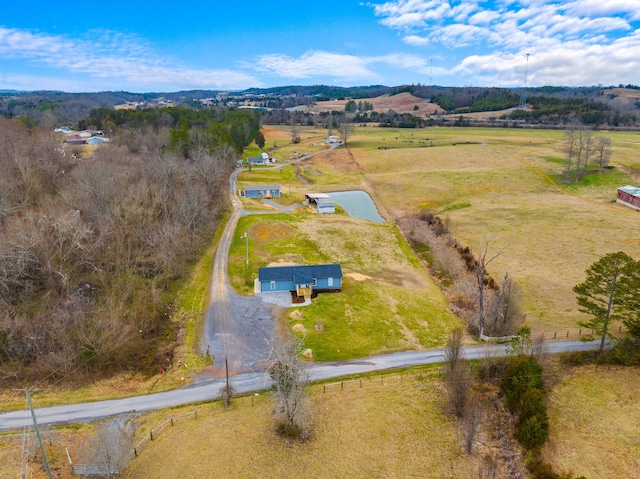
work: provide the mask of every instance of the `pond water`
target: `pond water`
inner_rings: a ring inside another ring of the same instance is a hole
[[[385,219],[379,213],[375,204],[369,194],[364,191],[358,190],[353,191],[335,192],[328,193],[329,197],[336,203],[340,205],[350,216],[379,223],[385,222]]]

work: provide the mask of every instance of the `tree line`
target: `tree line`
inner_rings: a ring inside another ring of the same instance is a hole
[[[211,237],[227,205],[225,181],[237,157],[234,143],[204,141],[206,129],[198,127],[187,129],[188,148],[173,142],[170,128],[133,130],[123,124],[115,133],[110,144],[98,149],[91,160],[73,161],[60,147],[60,139],[49,130],[36,129],[29,132],[19,120],[0,119],[0,320],[0,378],[6,382],[46,376],[59,377],[74,371],[111,371],[123,368],[145,371],[170,362],[178,325],[170,320],[174,310],[171,290]]]

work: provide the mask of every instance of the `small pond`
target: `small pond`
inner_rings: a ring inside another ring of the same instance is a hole
[[[329,197],[336,203],[340,205],[350,216],[379,223],[385,222],[385,218],[380,215],[374,202],[367,192],[359,190],[354,191],[334,192],[328,193]]]

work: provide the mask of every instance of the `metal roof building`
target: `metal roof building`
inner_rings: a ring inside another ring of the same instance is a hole
[[[640,210],[640,188],[629,185],[622,187],[618,188],[617,193],[617,197],[616,201],[627,206],[635,209]]]

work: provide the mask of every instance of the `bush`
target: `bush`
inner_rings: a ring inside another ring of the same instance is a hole
[[[526,418],[525,420],[518,423],[518,429],[517,436],[520,443],[524,446],[530,448],[534,448],[542,446],[548,438],[549,430],[549,424],[546,412]]]
[[[531,389],[538,389],[542,391],[544,387],[542,379],[542,368],[538,363],[535,357],[521,355],[514,358],[505,373],[501,386],[505,396],[506,404],[510,411],[515,412],[524,393]]]
[[[518,407],[519,414],[518,417],[519,424],[523,422],[527,419],[534,416],[541,415],[546,416],[547,409],[545,403],[545,395],[543,391],[534,388],[527,391],[521,397]]]

